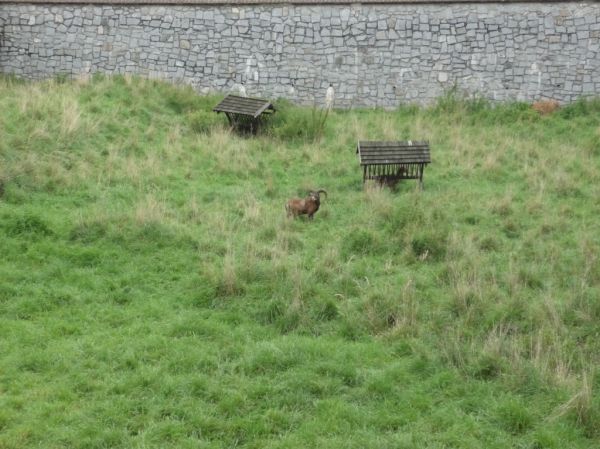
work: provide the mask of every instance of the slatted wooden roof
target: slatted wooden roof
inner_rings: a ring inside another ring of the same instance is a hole
[[[359,141],[357,147],[357,153],[359,156],[361,165],[376,165],[399,164],[427,164],[431,162],[430,156],[429,145],[428,141]]]
[[[275,109],[273,105],[268,100],[255,98],[244,97],[230,94],[225,97],[220,103],[213,108],[213,111],[245,115],[257,118],[264,112],[273,112]]]

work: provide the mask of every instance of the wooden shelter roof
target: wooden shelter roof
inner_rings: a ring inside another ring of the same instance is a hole
[[[429,145],[428,141],[359,141],[357,147],[357,153],[360,159],[360,165],[376,165],[399,164],[427,164],[431,162],[430,156]]]
[[[264,112],[271,112],[275,110],[274,106],[268,100],[256,98],[245,97],[229,94],[217,105],[213,109],[213,111],[245,115],[257,118]]]

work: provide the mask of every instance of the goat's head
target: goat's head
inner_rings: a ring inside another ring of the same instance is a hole
[[[320,201],[320,193],[324,193],[327,198],[327,193],[325,190],[321,189],[320,190],[314,191],[313,190],[309,191],[309,197],[314,200],[316,201]]]

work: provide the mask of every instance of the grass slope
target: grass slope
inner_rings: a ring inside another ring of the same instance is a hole
[[[463,102],[450,95],[432,108],[335,112],[328,117],[322,139],[314,143],[315,123],[312,111],[282,104],[269,133],[253,139],[233,137],[210,109],[217,99],[197,97],[191,90],[139,79],[98,77],[86,83],[28,83],[0,80],[0,179],[4,187],[0,211],[0,448],[395,448],[597,448],[600,444],[599,354],[600,282],[600,102],[580,102],[542,118],[521,103],[493,108],[479,101]],[[417,193],[414,182],[404,182],[397,192],[363,188],[354,150],[357,139],[430,139],[433,162],[425,173],[425,191]],[[329,193],[314,221],[284,219],[284,201],[313,187],[325,188]]]

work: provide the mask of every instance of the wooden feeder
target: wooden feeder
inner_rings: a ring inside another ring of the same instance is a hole
[[[244,97],[230,94],[225,97],[220,103],[213,108],[213,112],[221,112],[225,113],[231,126],[238,132],[255,134],[261,126],[265,116],[269,115],[275,112],[275,108],[272,103],[267,100],[255,98]]]
[[[403,179],[419,179],[419,186],[422,190],[423,182],[423,174],[425,166],[431,162],[430,156],[429,145],[428,141],[359,141],[356,149],[363,171],[363,184],[368,180],[373,180],[383,186],[395,187],[398,182]]]

